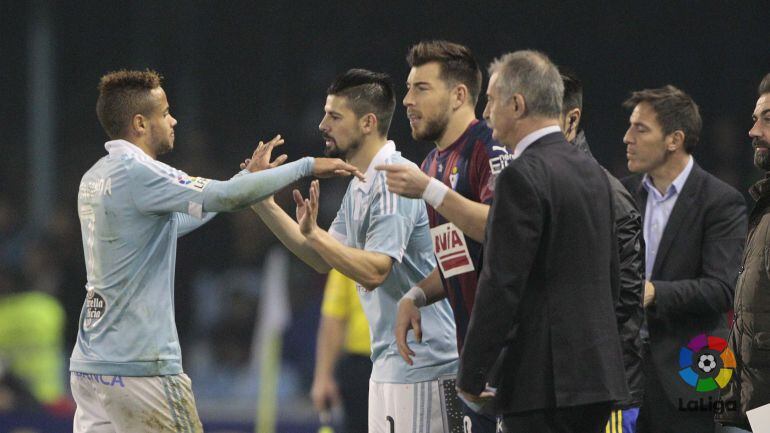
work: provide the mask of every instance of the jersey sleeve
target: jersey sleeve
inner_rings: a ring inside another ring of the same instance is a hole
[[[139,210],[145,213],[170,213],[175,212],[189,215],[202,220],[205,215],[203,211],[204,192],[214,181],[209,179],[189,176],[182,171],[137,161],[131,164],[129,170],[132,180],[131,190],[133,200]]]
[[[226,181],[219,181],[198,177],[192,177],[183,172],[164,165],[135,161],[129,169],[132,180],[132,197],[139,210],[146,213],[156,213],[160,214],[175,212],[184,213],[200,219],[204,218],[206,212],[230,212],[242,209],[271,195],[293,182],[312,173],[313,158],[303,158],[297,161],[275,168],[254,173],[245,173]]]
[[[370,221],[366,236],[365,251],[382,253],[389,256],[395,260],[401,262],[417,218],[416,218],[421,206],[424,213],[424,201],[406,198],[388,191],[384,178],[380,178],[378,183],[372,186],[370,209]]]

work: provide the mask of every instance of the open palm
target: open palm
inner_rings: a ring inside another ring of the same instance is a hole
[[[311,182],[308,199],[303,198],[300,192],[296,188],[293,192],[293,196],[296,204],[296,217],[301,233],[306,236],[310,234],[314,230],[318,228],[317,223],[318,205],[320,190],[318,179]]]

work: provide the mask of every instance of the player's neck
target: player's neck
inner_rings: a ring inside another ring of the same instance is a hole
[[[367,170],[373,159],[379,151],[387,142],[387,137],[366,137],[360,148],[353,152],[349,153],[346,159],[348,163],[354,165],[360,172],[365,173]]]
[[[135,145],[151,158],[153,159],[157,159],[157,155],[155,151],[150,147],[146,141],[141,139],[141,137],[127,137],[122,139],[127,141]]]
[[[443,150],[455,143],[467,129],[470,124],[476,119],[474,110],[469,107],[464,106],[451,116],[452,117],[448,123],[443,135],[434,143],[439,150]]]
[[[662,194],[665,194],[672,183],[684,170],[689,162],[690,155],[682,151],[679,151],[669,155],[668,159],[664,164],[649,172],[648,175],[656,189]]]

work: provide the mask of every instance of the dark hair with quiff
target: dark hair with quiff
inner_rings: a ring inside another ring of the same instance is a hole
[[[351,69],[337,77],[327,90],[327,95],[333,95],[347,98],[348,105],[358,118],[370,113],[376,116],[378,124],[378,133],[383,137],[387,135],[395,108],[395,96],[392,81],[388,74],[375,72],[364,69]]]
[[[693,152],[699,140],[702,127],[702,121],[698,106],[690,96],[675,86],[668,85],[660,88],[636,91],[622,104],[625,108],[632,109],[642,102],[650,105],[656,114],[657,120],[666,136],[678,130],[684,133],[684,149],[689,155]]]
[[[154,71],[148,69],[144,71],[121,70],[108,73],[101,77],[98,87],[99,93],[96,106],[97,117],[104,130],[111,139],[115,139],[123,137],[132,120],[133,116],[137,114],[148,115],[154,107],[153,101],[150,97],[150,91],[161,86],[162,76]]]
[[[758,88],[758,92],[760,96],[766,93],[770,93],[770,73],[766,74],[768,75],[765,75],[760,84]]]
[[[482,74],[479,66],[468,47],[458,44],[442,40],[435,40],[431,41],[422,41],[412,46],[407,55],[406,59],[410,67],[418,67],[428,63],[435,62],[441,66],[441,79],[447,83],[450,87],[459,84],[464,84],[468,89],[471,105],[476,106],[481,89]]]

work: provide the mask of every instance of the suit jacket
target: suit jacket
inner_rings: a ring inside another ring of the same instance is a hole
[[[747,228],[746,206],[743,196],[736,190],[707,172],[695,163],[678,197],[662,235],[650,279],[655,288],[655,299],[646,311],[652,365],[671,403],[678,407],[680,398],[685,404],[690,400],[717,398],[717,393],[698,392],[679,376],[680,365],[679,354],[682,347],[701,333],[726,339],[728,332],[726,314],[732,307],[734,291]],[[646,213],[647,191],[641,183],[643,175],[636,175],[622,180],[628,190],[634,194],[642,214]]]
[[[614,306],[618,291],[618,260],[610,186],[603,170],[591,157],[569,144],[561,133],[552,133],[536,141],[498,176],[495,196],[487,226],[483,266],[458,373],[458,388],[478,395],[488,383],[497,386],[497,395],[491,405],[492,411],[503,414],[621,400],[628,395]]]

